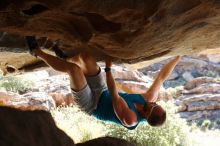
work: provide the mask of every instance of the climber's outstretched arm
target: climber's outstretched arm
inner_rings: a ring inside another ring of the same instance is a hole
[[[116,115],[123,125],[128,126],[132,126],[136,124],[137,122],[137,118],[135,113],[129,108],[127,104],[123,98],[119,96],[118,91],[116,87],[115,81],[112,74],[110,70],[106,71],[106,78],[108,89],[112,98],[112,102],[114,111]],[[106,58],[105,64],[106,62],[106,68],[111,68],[112,64],[111,60],[107,59]]]
[[[142,95],[146,101],[151,102],[156,102],[159,94],[159,90],[161,86],[162,86],[164,81],[166,80],[173,70],[176,65],[179,61],[181,57],[180,56],[176,56],[178,57],[174,57],[176,58],[172,60],[162,68],[155,80],[151,86],[147,91],[148,92],[143,93]]]

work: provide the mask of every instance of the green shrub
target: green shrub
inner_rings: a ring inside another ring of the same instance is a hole
[[[217,118],[216,123],[218,125],[220,125],[220,118]]]
[[[201,129],[204,131],[205,131],[209,129],[213,126],[213,122],[207,119],[203,121],[201,125]]]
[[[21,94],[26,92],[31,89],[34,85],[34,83],[32,81],[28,80],[25,79],[25,78],[13,76],[6,76],[8,77],[4,77],[0,78],[0,88],[3,88],[8,91],[21,93]]]
[[[102,122],[98,122],[95,118],[91,117],[80,111],[79,111],[77,107],[69,106],[71,107],[59,107],[51,111],[52,115],[54,118],[58,127],[65,131],[76,143],[81,142],[82,142],[96,138],[103,136],[106,134],[103,124],[100,123]]]
[[[205,71],[204,76],[211,77],[215,78],[218,77],[218,73],[213,71],[210,71],[210,70],[206,72]]]
[[[137,129],[133,130],[128,130],[123,127],[119,125],[112,124],[107,122],[102,122],[98,121],[94,118],[83,113],[84,112],[77,111],[77,108],[73,107],[62,107],[55,109],[51,111],[53,115],[58,126],[66,132],[69,136],[73,138],[75,142],[81,142],[89,140],[95,138],[103,136],[110,136],[125,139],[139,146],[185,146],[189,145],[190,142],[188,138],[189,128],[184,120],[180,119],[178,115],[174,114],[175,110],[174,105],[170,103],[161,103],[167,110],[167,121],[163,126],[159,127],[152,127],[145,123],[140,124]]]

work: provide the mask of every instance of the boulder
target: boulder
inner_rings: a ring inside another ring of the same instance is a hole
[[[63,105],[63,106],[68,105],[68,106],[76,104],[74,100],[74,97],[71,93],[67,94],[58,93],[54,92],[55,93],[49,93],[49,96],[51,96],[55,102],[56,106],[57,107]]]
[[[145,74],[150,77],[150,78],[155,79],[160,71],[161,70],[158,70],[154,71],[147,71]]]
[[[184,73],[182,72],[197,70],[195,71],[200,71],[208,65],[209,64],[205,61],[195,58],[184,56],[186,57],[182,57],[180,62],[178,63],[177,67],[179,72]]]
[[[42,92],[31,92],[23,95],[15,96],[11,97],[4,106],[10,106],[18,108],[26,109],[30,109],[28,108],[33,107],[34,109],[38,109],[51,110],[51,109],[56,107],[55,103],[52,97],[47,94],[48,93]]]
[[[124,146],[134,146],[134,145],[124,140],[116,138],[109,137],[105,137],[99,138],[93,140],[78,144],[74,144],[74,141],[70,137],[57,127],[50,113],[42,110],[24,111],[20,109],[16,109],[7,107],[0,107],[0,122],[1,120],[0,129],[1,129],[0,134],[1,139],[0,144],[2,146],[7,146],[11,145],[22,146],[28,145],[35,146],[76,146],[74,145],[83,146],[119,146],[117,145]]]
[[[211,94],[200,94],[196,95],[195,93],[193,96],[193,94],[181,97],[176,100],[176,105],[178,105],[178,110],[179,112],[188,111],[196,111],[209,110],[213,110],[220,109],[220,94],[215,94],[209,93]]]
[[[195,101],[197,102],[192,102],[188,104],[187,105],[187,111],[191,112],[192,111],[198,111],[209,110],[213,110],[220,109],[220,101],[206,101],[208,102],[200,101]]]
[[[143,77],[145,76],[140,72],[135,70],[133,71],[132,71],[125,67],[118,66],[114,66],[112,70],[113,76],[114,74],[114,79],[117,80],[129,81],[142,82],[149,82],[149,80],[145,80],[147,79]],[[103,76],[105,76],[105,73],[103,73]]]
[[[194,80],[188,81],[184,87],[186,90],[189,90],[194,88],[202,84],[207,83],[217,83],[216,79],[215,79],[211,77],[200,77],[196,78],[192,79]]]
[[[210,101],[220,101],[220,94],[207,93],[205,94],[195,94],[185,95],[178,97],[177,101],[180,101],[184,103],[188,103],[196,101],[204,101],[204,102],[212,100]]]
[[[190,81],[194,79],[194,78],[191,73],[187,71],[188,72],[184,72],[182,75],[183,79],[187,81]]]
[[[40,110],[30,111],[24,111],[17,109],[6,107],[0,107],[0,119],[1,123],[0,126],[1,130],[0,135],[1,139],[0,144],[2,146],[7,146],[11,145],[22,146],[26,145],[37,146],[41,145],[42,146],[75,146],[73,140],[69,137],[61,130],[57,127],[50,113],[45,111]]]
[[[65,74],[59,74],[61,75],[57,75],[51,76],[47,78],[42,80],[38,80],[36,83],[34,88],[33,91],[40,92],[44,92],[48,93],[53,92],[65,94],[67,94],[71,92],[69,82],[69,76]]]
[[[155,79],[160,71],[161,70],[156,70],[158,71],[147,71],[147,76],[151,77],[151,78]],[[174,80],[178,78],[179,76],[179,74],[174,70],[167,79],[168,80]]]
[[[212,120],[214,121],[218,119],[219,116],[220,118],[220,110],[203,110],[205,111],[201,111],[185,112],[181,112],[179,113],[180,117],[186,119],[188,121],[194,121],[203,120],[207,119]]]
[[[207,77],[200,77],[192,80],[187,83],[182,91],[177,91],[182,94],[176,99],[175,103],[178,107],[177,111],[180,115],[181,117],[186,119],[189,121],[194,121],[194,120],[198,121],[206,119],[212,120],[216,120],[220,115],[220,85],[218,81],[213,78]]]
[[[184,90],[180,92],[183,94],[196,94],[211,93],[219,93],[220,91],[220,84],[216,83],[206,83],[202,84],[190,90]]]

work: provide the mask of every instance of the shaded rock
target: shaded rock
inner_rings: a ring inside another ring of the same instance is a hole
[[[23,49],[26,47],[26,43],[25,42],[24,37],[17,35],[9,34],[5,32],[1,34],[0,35],[0,47],[4,47],[5,48],[1,48],[1,52],[4,51],[8,51],[17,53],[27,51],[27,49]],[[12,49],[9,49],[10,48]]]
[[[1,139],[0,144],[2,146],[7,146],[11,145],[22,146],[28,145],[35,146],[74,146],[74,143],[72,139],[66,135],[63,131],[58,128],[57,127],[50,113],[49,113],[45,111],[23,111],[16,109],[5,107],[0,107],[0,119],[1,123],[0,126],[1,130],[0,135]]]
[[[133,63],[145,60],[151,60],[158,57],[165,56],[169,56],[166,54],[195,54],[207,48],[219,48],[218,36],[220,32],[218,28],[218,23],[220,10],[218,9],[220,5],[218,1],[196,0],[192,2],[188,0],[184,1],[179,0],[167,1],[158,0],[152,1],[147,1],[141,0],[137,1],[129,0],[117,0],[119,1],[99,0],[94,3],[88,0],[79,0],[75,1],[67,0],[63,1],[59,0],[44,0],[46,1],[39,0],[31,1],[21,0],[18,2],[14,0],[9,1],[2,0],[0,4],[0,31],[15,34],[19,36],[30,35],[35,35],[41,37],[49,37],[52,41],[61,40],[64,45],[63,49],[70,57],[86,49],[90,50],[96,56],[102,60],[106,55],[111,56],[116,60],[120,59],[124,62]],[[16,62],[9,64],[16,67]],[[200,65],[203,62],[196,62]]]
[[[1,123],[0,126],[1,130],[0,135],[1,139],[0,144],[2,146],[7,146],[11,145],[22,146],[28,145],[35,146],[75,146],[74,142],[70,137],[57,127],[50,113],[42,110],[27,111],[6,107],[0,107],[0,119]],[[134,145],[121,139],[109,137],[98,138],[90,141],[85,142],[81,144],[75,144],[81,146],[104,146],[102,145],[111,146],[134,146]]]

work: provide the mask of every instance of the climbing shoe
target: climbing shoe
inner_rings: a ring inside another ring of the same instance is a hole
[[[33,50],[38,49],[39,49],[39,46],[35,37],[36,36],[26,36],[25,38],[28,46],[29,48],[29,53],[34,56],[37,57],[37,56],[33,51]]]
[[[60,58],[61,59],[66,59],[68,57],[59,47],[59,42],[55,42],[52,48],[53,51],[55,52],[56,56]]]

